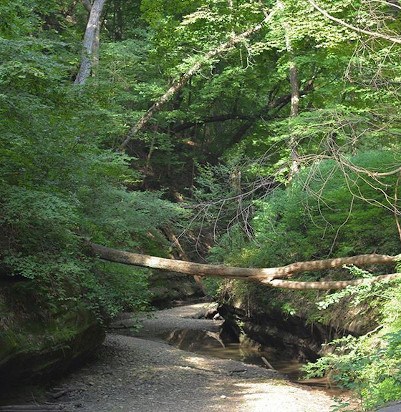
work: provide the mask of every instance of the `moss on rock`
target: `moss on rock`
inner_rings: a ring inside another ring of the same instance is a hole
[[[103,342],[105,334],[103,328],[91,312],[80,303],[72,301],[58,305],[46,305],[42,302],[38,305],[37,297],[27,286],[27,282],[0,282],[0,384],[12,384],[16,382],[36,380],[63,372],[88,356]]]

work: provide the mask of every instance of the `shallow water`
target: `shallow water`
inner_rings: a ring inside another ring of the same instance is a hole
[[[267,368],[266,364],[263,358],[267,360],[273,368],[284,375],[292,382],[323,390],[328,394],[332,396],[338,396],[343,395],[345,391],[337,387],[326,378],[302,379],[302,373],[301,369],[304,363],[291,359],[274,360],[269,358],[269,353],[243,346],[239,343],[227,343],[223,345],[220,341],[210,344],[210,340],[203,340],[201,335],[191,335],[190,339],[175,340],[170,337],[175,336],[188,336],[185,330],[177,330],[163,337],[169,344],[184,350],[217,358],[234,360]]]

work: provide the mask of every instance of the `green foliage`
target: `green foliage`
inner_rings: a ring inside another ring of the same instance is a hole
[[[297,261],[369,253],[399,254],[399,236],[393,211],[400,208],[395,192],[398,182],[396,173],[380,176],[373,175],[378,170],[390,172],[399,168],[400,158],[398,153],[377,150],[363,152],[355,156],[345,156],[337,160],[323,160],[304,170],[295,177],[289,186],[277,190],[271,195],[255,203],[256,209],[253,221],[254,241],[247,241],[242,231],[235,230],[223,236],[211,252],[213,260],[241,266],[262,267],[280,266]],[[400,313],[399,308],[400,286],[398,281],[374,283],[356,287],[349,287],[339,292],[320,294],[314,291],[302,292],[270,290],[236,281],[220,289],[220,299],[226,299],[252,311],[279,309],[284,317],[295,315],[306,317],[310,323],[317,321],[325,323],[335,322],[339,312],[346,318],[348,312],[356,311],[359,315],[368,318],[372,325],[382,325],[378,329],[360,338],[348,337],[330,343],[333,353],[308,366],[307,371],[314,376],[328,375],[342,385],[357,392],[362,399],[366,410],[400,397]],[[365,278],[373,276],[370,272],[354,267],[346,267],[338,271],[304,274],[298,280],[336,279],[340,277]],[[320,305],[314,307],[316,300]]]
[[[341,304],[344,298],[350,297],[348,305],[351,306],[357,307],[374,298],[378,301],[385,290],[387,289],[388,285],[384,282],[379,282],[356,286],[349,286],[337,292],[328,294],[321,300],[317,302],[317,305],[320,310],[324,310],[335,304]],[[372,278],[373,274],[354,266],[350,266],[344,265],[343,269],[348,269],[354,278]],[[370,306],[374,306],[373,300]]]
[[[13,37],[12,36],[29,34],[36,26],[38,22],[34,15],[32,17],[32,7],[34,3],[33,1],[17,1],[9,2],[5,0],[0,1],[0,36],[3,37]]]
[[[363,302],[379,308],[377,322],[381,325],[365,335],[358,337],[350,336],[335,340],[328,344],[331,353],[321,358],[315,363],[309,364],[304,368],[307,376],[322,376],[328,373],[330,378],[337,382],[343,387],[354,390],[361,398],[364,410],[370,410],[401,397],[401,333],[400,329],[401,323],[401,313],[398,303],[401,296],[401,286],[399,281],[394,281],[378,285],[367,291],[366,289],[349,291],[353,296],[354,302]]]
[[[265,267],[284,264],[295,261],[373,252],[397,253],[399,249],[399,240],[393,214],[395,177],[374,178],[362,172],[357,172],[340,163],[332,161],[323,161],[299,174],[287,189],[277,191],[270,197],[258,203],[258,211],[255,215],[253,226],[255,233],[255,241],[260,247],[249,254],[248,262],[252,265]],[[379,166],[383,170],[394,168],[400,161],[396,154],[384,151],[365,152],[349,159],[349,164],[357,168],[375,171]]]
[[[212,298],[212,299],[216,299],[220,296],[222,295],[222,290],[224,289],[224,285],[225,281],[216,277],[206,277],[202,280],[202,284],[206,292],[206,295]]]
[[[71,83],[77,71],[87,13],[80,1],[0,1],[0,231],[1,271],[28,279],[25,287],[38,291],[40,304],[50,305],[56,315],[58,306],[70,300],[83,301],[100,316],[110,317],[122,310],[143,309],[148,297],[145,272],[107,264],[96,264],[85,256],[85,240],[92,240],[106,245],[164,255],[168,246],[159,231],[164,226],[175,226],[188,215],[164,197],[183,193],[196,202],[193,227],[205,235],[221,236],[210,260],[238,265],[259,266],[281,265],[299,260],[375,252],[399,253],[399,239],[394,219],[401,206],[396,202],[397,173],[379,174],[395,170],[400,164],[400,128],[399,105],[400,62],[398,46],[359,35],[326,19],[306,1],[282,0],[283,8],[256,33],[208,62],[203,56],[221,44],[260,23],[277,2],[236,1],[233,8],[227,0],[189,1],[173,0],[111,1],[105,11],[99,65],[84,87],[75,88]],[[395,35],[399,32],[399,14],[390,13],[385,2],[322,0],[322,6],[335,16],[353,24]],[[297,306],[282,292],[266,293],[252,284],[210,281],[210,291],[223,294],[230,290],[247,305],[278,305],[286,315],[291,315],[317,296],[315,292],[297,294]],[[125,155],[115,151],[130,128],[195,61],[204,65],[135,139]],[[348,298],[356,305],[387,291],[384,286],[371,286],[329,295],[323,304],[328,309]],[[289,66],[295,63],[301,92],[299,115],[290,118]],[[397,374],[381,380],[370,371],[376,390],[395,398]],[[304,169],[289,184],[288,177],[293,140]],[[396,328],[381,338],[392,348],[384,358],[397,357],[398,337]],[[352,268],[349,277],[370,276]],[[272,194],[266,192],[281,182],[287,184]],[[316,279],[328,274],[305,274],[303,279]],[[389,308],[383,319],[394,315]],[[345,274],[339,270],[332,278]]]
[[[75,41],[75,33],[64,26],[57,28],[64,33],[54,41],[53,31],[41,28],[48,20],[62,22],[65,4],[55,2],[42,9],[36,2],[32,22],[21,2],[0,7],[1,15],[10,18],[9,24],[19,26],[13,32],[10,28],[0,39],[0,111],[2,118],[0,130],[0,228],[2,235],[0,242],[0,257],[7,273],[27,278],[27,288],[37,292],[43,306],[47,306],[57,313],[57,307],[67,300],[83,301],[100,316],[110,317],[122,310],[144,309],[148,297],[146,277],[143,271],[130,271],[110,265],[99,268],[85,256],[85,243],[87,239],[116,247],[142,250],[168,247],[156,231],[166,225],[171,225],[184,215],[179,207],[161,199],[162,192],[135,192],[126,189],[141,182],[141,175],[130,167],[135,161],[132,157],[110,150],[110,140],[124,131],[122,118],[111,96],[100,99],[103,85],[82,90],[73,88],[70,74],[74,72],[79,48]]]
[[[85,279],[83,294],[89,301],[89,306],[96,314],[102,318],[112,318],[124,311],[144,311],[149,308],[149,303],[150,294],[148,290],[148,280],[149,271],[144,269],[128,267],[121,265],[109,263],[98,263],[93,269],[93,274],[89,280]]]

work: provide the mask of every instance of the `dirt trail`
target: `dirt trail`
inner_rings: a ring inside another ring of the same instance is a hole
[[[113,333],[107,336],[105,343],[94,361],[55,384],[47,394],[48,400],[55,410],[91,412],[132,412],[211,412],[216,411],[239,412],[329,412],[335,401],[323,392],[302,387],[286,381],[276,372],[267,369],[230,360],[217,359],[180,350],[161,342],[157,341]],[[177,308],[157,312],[154,318],[145,320],[141,335],[148,338],[153,337],[172,328],[191,327],[195,328],[208,326],[214,328],[214,321],[194,319],[201,311],[207,309],[205,304]],[[113,326],[128,327],[131,320],[125,319],[122,324]]]

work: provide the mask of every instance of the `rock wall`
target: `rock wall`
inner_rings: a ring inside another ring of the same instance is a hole
[[[37,297],[27,285],[29,281],[12,282],[8,281],[0,281],[0,382],[3,386],[24,382],[36,382],[43,378],[62,373],[92,354],[103,341],[105,336],[103,328],[91,312],[77,302],[71,301],[47,306],[37,301]]]
[[[304,318],[294,315],[286,315],[278,310],[255,311],[250,312],[239,306],[235,306],[224,304],[218,307],[218,311],[221,315],[226,320],[222,334],[225,340],[233,340],[238,339],[242,346],[256,348],[268,354],[271,360],[287,360],[291,359],[302,362],[315,361],[322,353],[322,344],[326,343],[339,336],[350,332],[333,325],[326,325],[318,322],[310,323]]]
[[[155,270],[149,280],[150,291],[152,295],[151,304],[158,308],[163,308],[170,307],[175,301],[184,300],[188,300],[204,296],[203,292],[200,287],[195,281],[194,278],[186,275],[182,275],[172,272],[155,271]]]

